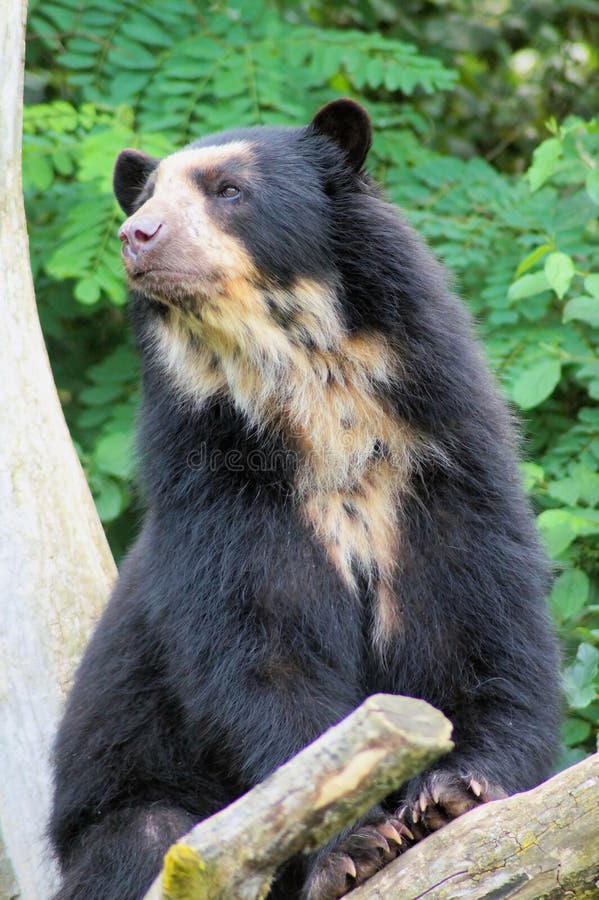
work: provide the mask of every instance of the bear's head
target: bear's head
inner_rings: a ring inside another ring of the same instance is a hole
[[[344,485],[371,466],[372,459],[398,455],[397,470],[404,468],[406,442],[395,423],[387,397],[400,365],[384,310],[396,311],[398,295],[395,267],[414,254],[408,252],[396,263],[402,242],[401,222],[388,204],[382,202],[362,168],[371,143],[370,121],[365,111],[353,100],[341,99],[324,106],[307,126],[295,128],[257,127],[210,135],[159,161],[132,149],[120,152],[114,174],[114,191],[128,218],[120,230],[123,259],[132,291],[133,317],[146,369],[168,373],[167,383],[197,407],[221,398],[232,404],[252,430],[270,431],[298,450],[303,462],[297,475],[297,489],[308,493],[317,485]]]
[[[125,267],[131,288],[147,297],[171,305],[180,304],[201,315],[203,301],[254,287],[275,291],[288,289],[301,280],[329,284],[335,279],[329,209],[331,194],[358,178],[372,139],[367,113],[353,100],[341,99],[326,105],[306,128],[256,127],[210,135],[159,161],[135,149],[122,150],[117,159],[114,174],[114,189],[118,202],[129,217],[119,230]]]

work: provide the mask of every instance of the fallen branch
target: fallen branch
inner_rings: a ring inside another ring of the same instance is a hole
[[[145,900],[256,900],[265,896],[276,869],[297,852],[318,847],[391,791],[451,748],[451,724],[441,713],[422,701],[409,698],[376,695],[364,702],[356,711],[301,752],[264,782],[222,811],[197,825],[187,836],[168,850],[162,875],[153,885]]]
[[[529,900],[556,900],[570,897],[574,900],[599,898],[599,753],[560,773],[534,790],[479,807],[418,844],[348,896],[348,900],[420,900],[454,900],[483,898]]]

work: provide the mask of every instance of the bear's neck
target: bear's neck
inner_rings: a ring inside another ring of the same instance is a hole
[[[393,615],[392,590],[399,544],[398,509],[420,459],[431,450],[426,441],[398,419],[386,398],[399,368],[391,346],[381,333],[348,334],[330,324],[306,340],[294,340],[282,322],[274,325],[254,315],[228,329],[223,328],[224,313],[199,319],[178,310],[172,310],[157,323],[154,349],[174,388],[202,408],[220,398],[235,408],[256,435],[274,436],[296,455],[293,490],[299,514],[311,528],[349,589],[357,591],[365,579],[377,596],[377,631],[388,634],[393,630],[388,618]]]
[[[400,366],[387,339],[378,332],[347,334],[332,311],[332,303],[326,308],[328,316],[293,315],[280,301],[274,313],[257,316],[255,303],[250,308],[251,315],[240,316],[222,303],[214,309],[204,309],[201,318],[174,308],[156,322],[154,352],[177,390],[200,407],[218,397],[230,402],[252,429],[259,433],[276,434],[297,456],[296,492],[303,497],[328,491],[352,489],[385,460],[396,472],[398,481],[405,481],[422,442],[408,425],[398,419],[387,399]],[[275,302],[271,294],[268,299],[271,308]]]

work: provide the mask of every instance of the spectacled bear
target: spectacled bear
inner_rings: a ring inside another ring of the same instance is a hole
[[[532,787],[549,774],[556,742],[559,701],[556,647],[544,604],[548,573],[518,476],[515,430],[478,350],[466,312],[448,289],[441,269],[363,169],[372,138],[369,117],[359,104],[344,98],[324,106],[307,127],[251,127],[207,136],[159,161],[131,148],[119,153],[114,174],[114,192],[128,218],[119,232],[143,374],[139,436],[141,480],[147,501],[146,519],[77,673],[55,745],[55,798],[49,833],[64,876],[59,900],[139,900],[157,874],[166,848],[196,823],[236,799],[376,691],[423,697],[453,721],[455,749],[319,852],[297,861],[282,874],[270,897],[339,898],[409,844],[412,825],[422,835],[481,802]]]

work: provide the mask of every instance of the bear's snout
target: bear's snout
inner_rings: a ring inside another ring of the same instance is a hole
[[[164,238],[166,231],[165,224],[156,217],[146,216],[133,216],[125,221],[117,234],[122,243],[122,253],[125,260],[133,263],[136,268],[143,268],[143,257],[150,250],[154,249],[159,242]]]

